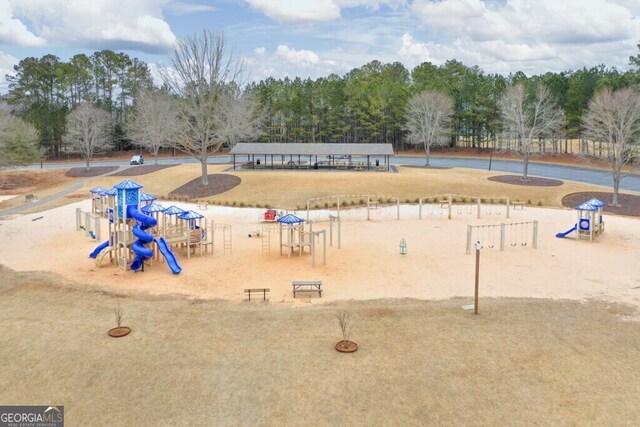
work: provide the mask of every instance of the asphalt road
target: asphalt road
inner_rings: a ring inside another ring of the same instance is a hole
[[[545,163],[529,162],[529,175],[563,180],[567,180],[596,185],[611,187],[612,183],[611,175],[607,171],[578,167]],[[458,167],[487,170],[489,169],[489,159],[462,158],[458,157],[432,157],[430,161],[431,166],[442,167]],[[506,172],[518,174],[522,173],[522,164],[518,161],[492,159],[491,164],[491,171]],[[621,190],[627,190],[640,192],[640,175],[633,174],[625,177],[622,181],[620,186]],[[424,157],[404,156],[398,156],[391,159],[391,164],[398,165],[424,165]],[[183,157],[159,159],[158,164],[164,164],[196,163],[196,159]],[[49,163],[42,165],[43,168],[84,167],[84,162],[66,162],[64,163]],[[125,167],[130,164],[126,159],[118,161],[100,161],[92,162],[91,166],[120,166]],[[231,162],[231,156],[211,156],[208,164],[223,164]],[[41,165],[36,164],[26,167],[30,169],[39,169]],[[147,159],[146,164],[153,164],[153,159]]]

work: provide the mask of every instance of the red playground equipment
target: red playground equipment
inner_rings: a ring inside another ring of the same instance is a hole
[[[269,222],[275,222],[276,220],[282,216],[282,212],[279,212],[274,209],[267,209],[263,214],[261,218],[262,221]]]

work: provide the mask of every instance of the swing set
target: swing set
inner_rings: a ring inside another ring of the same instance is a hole
[[[533,221],[512,223],[508,224],[503,223],[487,225],[467,226],[466,255],[471,253],[472,242],[481,242],[485,248],[492,249],[497,245],[500,251],[504,251],[506,246],[515,247],[525,247],[529,246],[534,249],[537,249],[538,227],[538,220]]]

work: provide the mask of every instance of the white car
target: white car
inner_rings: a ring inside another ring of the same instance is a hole
[[[133,155],[130,161],[130,165],[142,165],[144,162],[143,156],[141,155]]]

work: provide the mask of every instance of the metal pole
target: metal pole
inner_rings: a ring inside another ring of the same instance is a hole
[[[448,218],[449,220],[453,217],[451,215],[452,213],[452,194],[449,194],[448,197]]]
[[[422,219],[422,198],[419,198],[419,219]]]
[[[538,229],[538,220],[534,220],[533,223],[533,235],[532,240],[533,240],[532,244],[534,249],[537,249],[537,245]]]
[[[472,231],[472,227],[471,225],[467,225],[467,233],[466,250],[466,254],[470,254],[471,242]]]
[[[367,195],[367,221],[370,221],[370,195]]]
[[[399,198],[396,198],[397,202],[397,220],[400,220],[400,202]]]

